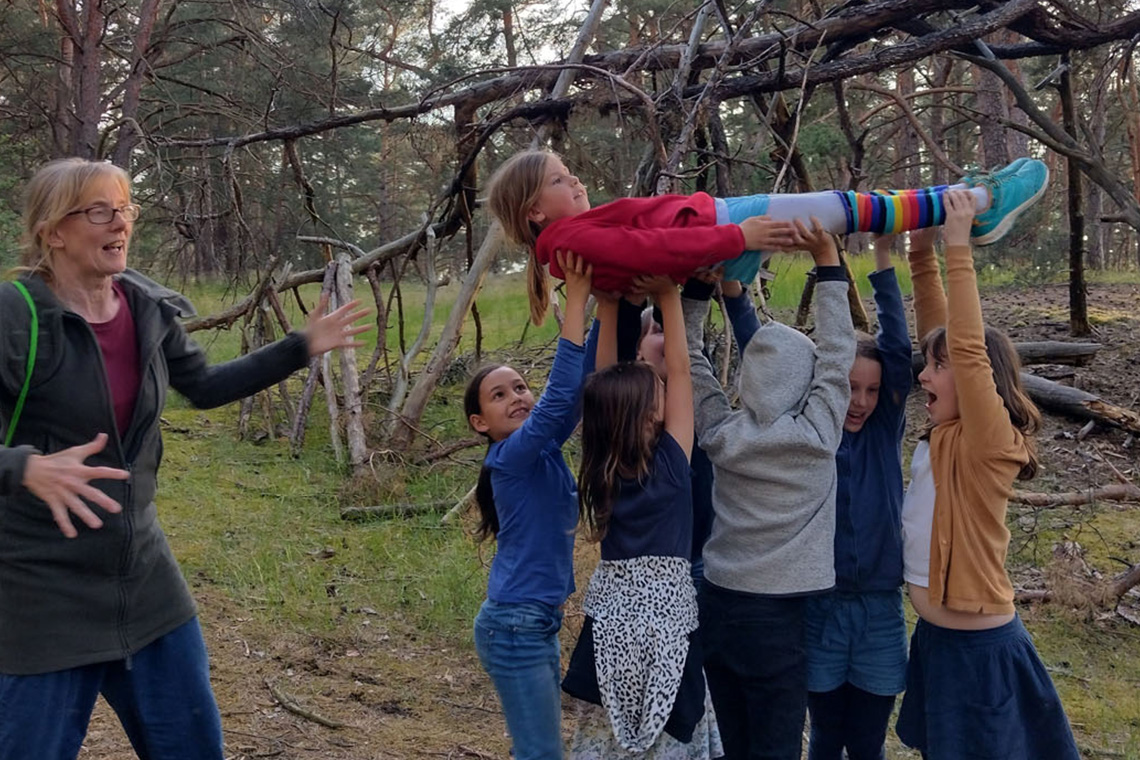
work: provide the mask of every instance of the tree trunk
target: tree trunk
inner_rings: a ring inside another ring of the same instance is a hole
[[[1067,161],[1068,214],[1069,218],[1069,268],[1070,334],[1075,337],[1082,337],[1091,334],[1091,327],[1088,320],[1087,293],[1084,271],[1084,219],[1080,169],[1076,160],[1071,157]],[[1079,135],[1076,120],[1071,72],[1071,57],[1067,54],[1062,57],[1063,69],[1060,80],[1060,91],[1065,131],[1077,141]]]

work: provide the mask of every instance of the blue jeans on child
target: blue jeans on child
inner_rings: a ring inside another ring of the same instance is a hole
[[[143,648],[126,660],[117,660],[37,675],[0,675],[0,760],[74,760],[79,753],[98,694],[102,694],[118,716],[140,760],[222,760],[223,744],[219,712],[210,686],[208,658],[199,623],[195,618]]]
[[[563,755],[561,730],[560,649],[558,635],[562,620],[562,612],[558,607],[541,602],[499,603],[489,599],[484,601],[474,623],[475,648],[482,665],[491,678],[499,697],[513,746],[512,751],[515,760],[560,760]]]

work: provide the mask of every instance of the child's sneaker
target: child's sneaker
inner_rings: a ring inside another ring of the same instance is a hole
[[[985,246],[998,241],[1011,229],[1018,216],[1043,195],[1050,175],[1046,166],[1041,160],[1021,158],[998,171],[963,177],[962,182],[970,186],[983,186],[989,191],[991,198],[990,206],[974,219],[971,241],[975,246]]]

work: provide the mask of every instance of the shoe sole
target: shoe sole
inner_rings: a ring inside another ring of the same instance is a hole
[[[983,247],[995,243],[1005,236],[1016,222],[1022,212],[1037,201],[1044,193],[1048,185],[1050,175],[1047,165],[1045,171],[1045,178],[1037,192],[1005,216],[995,228],[986,234],[976,237],[971,237],[972,245]]]

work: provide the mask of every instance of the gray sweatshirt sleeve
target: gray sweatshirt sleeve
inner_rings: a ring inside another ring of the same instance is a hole
[[[821,441],[834,449],[838,449],[843,425],[850,399],[850,371],[854,360],[856,343],[847,295],[848,283],[839,281],[818,282],[816,289],[816,328],[814,334],[816,345],[815,372],[802,418],[815,429]]]
[[[703,350],[704,323],[708,313],[710,301],[682,298],[682,303],[692,376],[695,422],[695,427],[698,438],[706,438],[732,414],[731,406]]]

